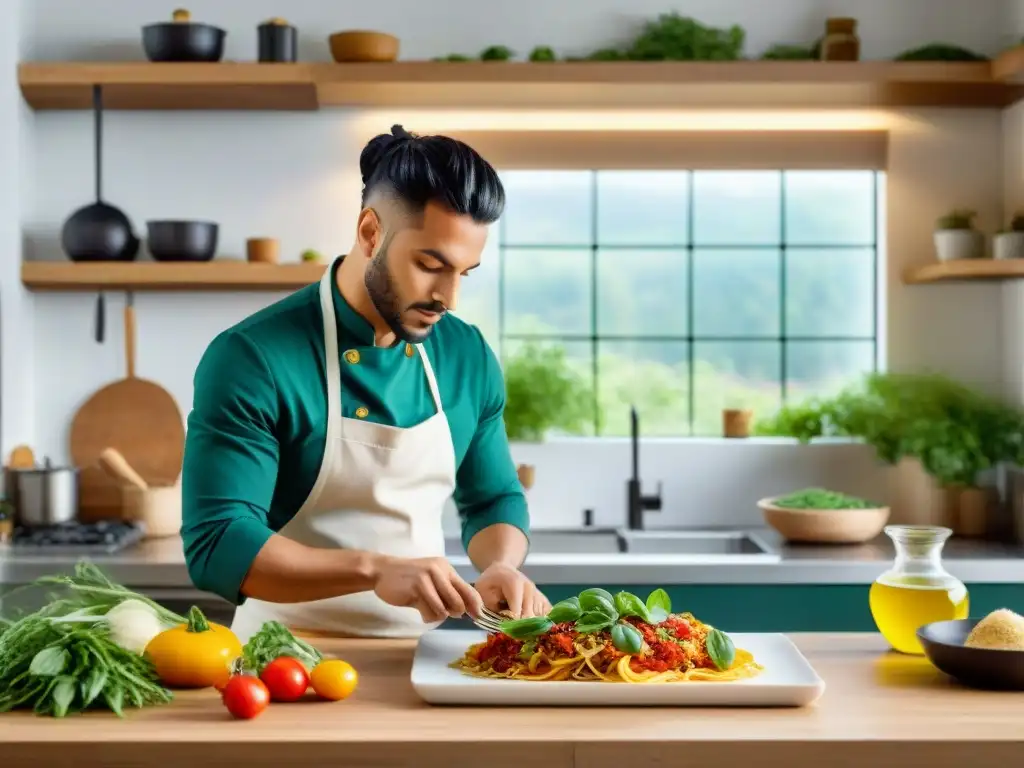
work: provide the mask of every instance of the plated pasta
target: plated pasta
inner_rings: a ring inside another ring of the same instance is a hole
[[[654,590],[645,601],[628,592],[611,593],[595,587],[554,605],[547,616],[508,620],[482,642],[471,645],[451,666],[471,676],[534,681],[572,681],[646,684],[694,681],[734,681],[758,676],[764,669],[747,650],[737,649],[728,635],[686,613],[672,614],[669,596],[663,589]]]

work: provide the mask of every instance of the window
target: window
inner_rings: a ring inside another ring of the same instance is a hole
[[[525,341],[560,345],[598,394],[591,435],[628,435],[630,405],[636,405],[646,436],[721,435],[723,408],[752,408],[757,415],[773,412],[781,403],[830,392],[877,367],[878,198],[885,173],[875,170],[528,170],[515,168],[501,172],[508,196],[507,212],[492,235],[480,270],[464,281],[457,315],[478,325],[503,360]]]

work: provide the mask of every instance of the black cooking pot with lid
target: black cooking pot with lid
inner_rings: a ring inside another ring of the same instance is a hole
[[[95,191],[96,201],[74,211],[63,224],[61,235],[62,248],[72,261],[130,261],[136,258],[140,243],[133,231],[131,223],[124,212],[102,200],[102,91],[100,86],[93,86],[95,135]]]
[[[217,62],[222,60],[226,35],[226,30],[213,25],[191,22],[189,12],[182,10],[174,11],[173,21],[149,24],[142,28],[142,39],[144,51],[149,60],[155,62]]]

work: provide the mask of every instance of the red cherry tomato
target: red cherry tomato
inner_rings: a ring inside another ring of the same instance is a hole
[[[270,694],[265,684],[258,677],[243,674],[231,676],[222,693],[222,699],[230,714],[238,719],[251,719],[262,713],[270,703]]]
[[[309,675],[303,664],[297,659],[286,656],[282,656],[275,659],[265,666],[259,677],[268,689],[272,700],[279,702],[293,702],[301,698],[308,688],[310,681]]]

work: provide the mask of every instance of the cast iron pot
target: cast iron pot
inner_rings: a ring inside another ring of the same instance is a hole
[[[163,220],[159,221],[147,221],[147,241],[148,249],[156,261],[209,261],[215,256],[218,242],[219,226],[212,222],[189,220]]]
[[[226,34],[224,29],[208,24],[185,22],[163,22],[143,26],[143,48],[149,60],[155,62],[218,62],[222,59]]]
[[[139,239],[133,233],[130,221],[120,209],[100,201],[85,206],[75,211],[66,221],[62,228],[61,243],[64,250],[72,261],[129,261],[135,259],[140,245]]]

